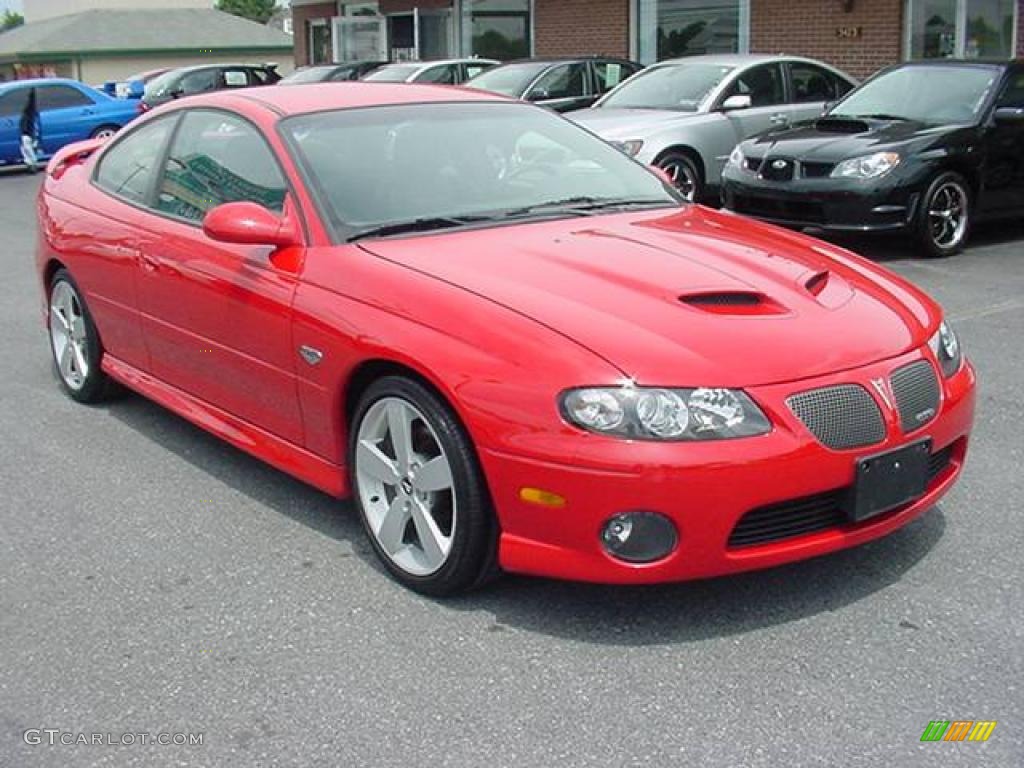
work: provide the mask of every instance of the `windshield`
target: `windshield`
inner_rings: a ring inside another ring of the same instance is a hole
[[[969,123],[976,121],[999,74],[995,69],[976,66],[930,66],[914,65],[893,70],[870,81],[834,107],[829,113],[830,117],[853,118],[877,117],[913,121],[930,124]]]
[[[362,79],[369,81],[396,82],[404,82],[414,75],[421,68],[421,64],[410,64],[406,65],[392,65],[383,67],[372,72]]]
[[[547,68],[548,64],[524,63],[503,66],[487,71],[471,80],[467,86],[511,97],[520,97],[530,83]]]
[[[180,73],[176,70],[172,70],[157,77],[146,84],[144,91],[144,98],[150,99],[165,96],[178,79]]]
[[[302,69],[296,71],[282,79],[282,83],[304,83],[319,82],[325,79],[334,71],[334,67],[310,67]]]
[[[672,110],[696,112],[712,90],[732,71],[732,67],[707,63],[685,63],[657,66],[643,70],[629,79],[621,86],[609,94],[598,106],[605,108],[636,108]]]
[[[334,111],[297,116],[283,121],[284,132],[341,238],[386,225],[444,218],[456,227],[461,217],[494,218],[579,215],[609,205],[676,206],[680,202],[655,175],[608,144],[553,113],[524,104],[489,102],[485,103],[433,103]]]

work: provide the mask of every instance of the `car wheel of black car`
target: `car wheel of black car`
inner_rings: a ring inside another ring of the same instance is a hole
[[[691,202],[699,202],[702,198],[704,185],[702,175],[695,160],[685,152],[675,150],[671,150],[658,157],[655,161],[655,165],[665,171],[671,179],[674,186]]]
[[[400,582],[415,591],[434,596],[452,595],[478,585],[492,574],[496,540],[496,526],[487,488],[472,443],[452,409],[433,391],[411,378],[390,375],[373,383],[360,399],[351,423],[349,453],[353,496],[373,548],[389,572]]]
[[[923,195],[917,216],[917,236],[925,254],[932,257],[944,257],[960,252],[967,240],[970,229],[971,198],[969,185],[964,177],[954,172],[943,172],[934,178]]]

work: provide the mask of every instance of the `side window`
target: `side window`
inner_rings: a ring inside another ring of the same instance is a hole
[[[227,69],[222,71],[221,76],[222,86],[225,88],[239,88],[246,87],[250,84],[249,80],[249,76],[244,69]]]
[[[14,89],[0,96],[0,117],[5,117],[20,116],[26,106],[29,88],[20,88]]]
[[[112,146],[103,156],[96,171],[95,181],[98,186],[109,193],[135,203],[146,204],[146,194],[150,189],[159,159],[168,136],[176,118],[172,116],[150,123],[132,132]]]
[[[594,63],[594,68],[597,86],[599,94],[604,94],[616,87],[621,82],[634,74],[638,70],[637,66],[621,62],[598,61]]]
[[[741,74],[727,91],[724,98],[736,95],[750,95],[753,107],[769,106],[784,103],[784,91],[781,64],[774,63],[754,67]]]
[[[251,201],[277,212],[282,212],[286,193],[285,181],[267,143],[255,128],[241,119],[224,113],[198,110],[186,113],[173,141],[159,189],[157,208],[162,212],[199,223],[209,209],[228,202]]]
[[[38,107],[41,111],[70,107],[94,105],[94,101],[80,91],[70,86],[62,85],[50,85],[37,88]]]
[[[582,97],[585,93],[585,77],[586,67],[585,63],[573,63],[554,67],[541,77],[528,94],[526,99],[538,101]]]
[[[793,90],[793,102],[801,103],[823,102],[833,100],[839,95],[836,91],[837,79],[828,71],[816,66],[801,62],[790,63],[790,73]]]
[[[856,85],[840,77],[830,73],[836,100],[837,99],[841,98],[851,91]]]
[[[264,85],[269,83],[269,73],[265,70],[254,68],[249,71],[249,75],[253,85]]]
[[[186,74],[179,83],[178,88],[184,95],[188,95],[215,90],[217,86],[217,71],[213,69],[206,69]]]
[[[1007,83],[1000,95],[996,106],[1003,107],[1007,107],[1024,108],[1024,71],[1018,71],[1010,75]]]
[[[443,65],[430,68],[420,73],[416,78],[416,82],[443,84],[455,84],[455,67],[452,65]]]

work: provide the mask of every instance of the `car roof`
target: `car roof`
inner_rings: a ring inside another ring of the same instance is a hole
[[[383,66],[382,69],[390,67],[404,67],[408,66],[422,68],[445,65],[464,63],[484,63],[488,64],[497,63],[495,60],[476,57],[466,57],[462,58],[455,58],[425,61],[411,61],[391,62]]]
[[[169,69],[167,73],[182,74],[210,69],[231,68],[253,68],[262,69],[267,68],[268,64],[255,64],[239,62],[223,62],[219,63],[209,63]]]
[[[96,90],[78,81],[68,78],[33,78],[29,79],[17,80],[0,83],[0,91],[13,89],[20,87],[38,87],[48,85],[68,85],[79,88],[83,87]]]
[[[503,66],[526,64],[554,64],[591,61],[606,61],[627,63],[640,65],[638,63],[622,57],[598,55],[586,55],[582,56],[533,57],[514,60],[504,63]]]
[[[185,98],[174,103],[191,106],[229,106],[241,100],[267,109],[282,117],[324,111],[420,103],[467,102],[517,102],[487,92],[444,85],[362,81],[293,84],[286,88],[264,88],[221,91]]]
[[[970,66],[986,68],[1004,68],[1019,63],[1024,63],[1024,60],[988,59],[981,58],[977,59],[965,59],[946,58],[942,59],[926,59],[904,62],[892,66],[891,69],[911,67],[933,67],[937,66],[950,67],[961,67]]]

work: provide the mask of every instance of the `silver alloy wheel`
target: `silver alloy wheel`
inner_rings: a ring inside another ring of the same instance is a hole
[[[99,139],[108,139],[112,137],[117,133],[116,129],[110,128],[105,128],[98,131],[94,134],[94,138]]]
[[[928,202],[928,220],[929,234],[935,245],[943,249],[956,248],[962,241],[966,233],[968,218],[968,192],[958,181],[949,180],[941,184],[934,192]]]
[[[368,410],[359,425],[355,453],[355,480],[360,500],[372,533],[380,547],[395,566],[414,576],[428,576],[436,572],[445,564],[451,551],[456,527],[456,502],[451,465],[435,432],[422,413],[408,401],[395,397],[385,397],[374,403]]]
[[[83,312],[79,297],[70,283],[60,279],[53,287],[50,298],[50,318],[49,323],[52,348],[61,378],[69,388],[76,391],[81,389],[89,373],[88,352],[88,340]]]
[[[682,193],[686,200],[693,202],[699,181],[692,166],[681,158],[667,158],[657,165],[668,174],[674,186]]]

